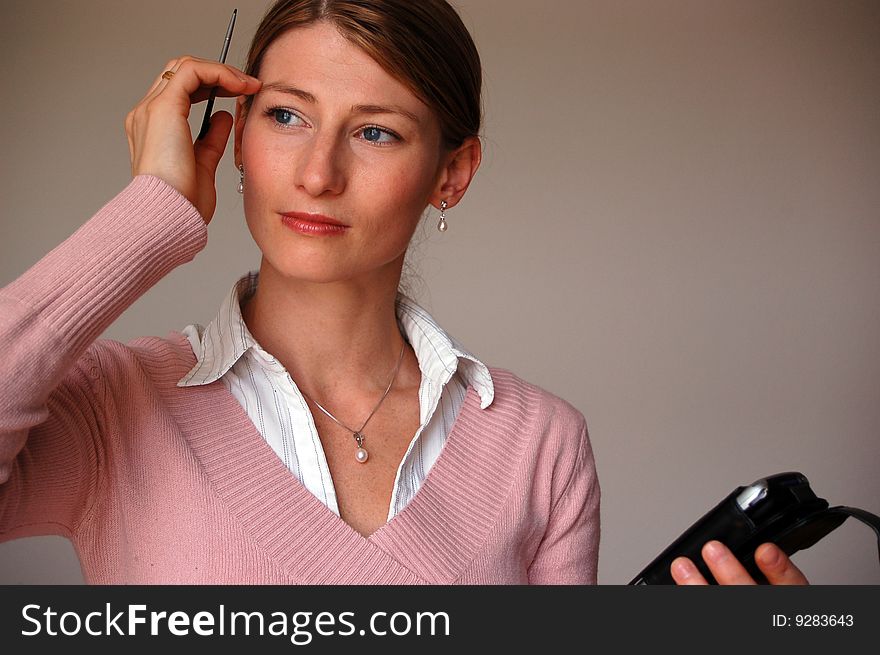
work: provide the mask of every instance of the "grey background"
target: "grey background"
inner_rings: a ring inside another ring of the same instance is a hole
[[[603,492],[599,583],[624,584],[670,540],[735,487],[776,471],[801,470],[830,503],[855,505],[880,513],[880,184],[880,2],[753,0],[577,1],[457,0],[456,4],[478,43],[485,67],[485,160],[465,200],[449,214],[450,231],[439,235],[434,212],[410,261],[421,273],[415,297],[477,355],[571,401],[588,419]],[[240,7],[229,63],[242,65],[247,42],[267,3],[220,0],[55,2],[5,2],[0,34],[4,79],[0,284],[11,281],[72,232],[131,179],[123,120],[170,58],[183,52],[215,59],[232,6]],[[259,265],[259,253],[244,224],[231,155],[221,162],[218,210],[209,228],[209,244],[196,260],[174,271],[131,307],[103,336],[123,340],[209,321],[238,274]],[[794,557],[815,583],[879,583],[876,544],[869,530],[849,521],[821,543]],[[63,539],[47,537],[0,544],[0,583],[74,583],[83,580],[73,550]]]

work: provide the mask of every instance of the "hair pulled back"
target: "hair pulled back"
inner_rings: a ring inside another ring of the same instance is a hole
[[[479,136],[482,117],[480,94],[482,82],[480,59],[470,34],[456,11],[444,0],[278,0],[267,12],[254,35],[244,71],[257,78],[265,52],[276,39],[290,30],[323,21],[334,25],[345,38],[371,56],[384,70],[411,90],[413,94],[434,111],[439,121],[444,145],[448,148],[458,147],[468,136]]]

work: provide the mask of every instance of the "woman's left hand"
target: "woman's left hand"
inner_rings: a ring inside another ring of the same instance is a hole
[[[764,543],[755,550],[755,562],[770,584],[779,585],[804,585],[809,583],[805,576],[779,547],[771,543]],[[729,549],[718,541],[710,541],[705,544],[701,552],[702,556],[713,576],[720,585],[756,585],[755,581]],[[709,584],[689,558],[680,557],[672,562],[671,569],[672,577],[678,585],[704,585]]]

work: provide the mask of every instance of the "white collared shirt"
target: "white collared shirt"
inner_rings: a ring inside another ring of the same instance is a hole
[[[247,328],[241,313],[241,303],[257,289],[259,273],[252,270],[235,283],[212,322],[205,328],[197,324],[188,325],[182,332],[189,340],[197,360],[196,365],[176,384],[181,387],[207,384],[220,379],[245,410],[260,433],[286,466],[312,494],[339,516],[339,510],[334,485],[314,420],[305,399],[284,367],[258,344]],[[420,425],[398,467],[387,518],[391,520],[414,497],[440,453],[466,395],[467,386],[472,384],[480,397],[482,410],[490,405],[494,396],[494,386],[487,366],[466,350],[440,327],[426,311],[402,293],[397,293],[396,314],[399,327],[414,349],[422,375],[419,392]]]

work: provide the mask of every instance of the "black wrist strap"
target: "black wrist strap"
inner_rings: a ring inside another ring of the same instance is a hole
[[[878,559],[880,559],[880,517],[873,514],[862,509],[844,506],[836,506],[828,509],[823,513],[842,515],[845,517],[852,516],[872,528],[876,534],[878,539]]]

